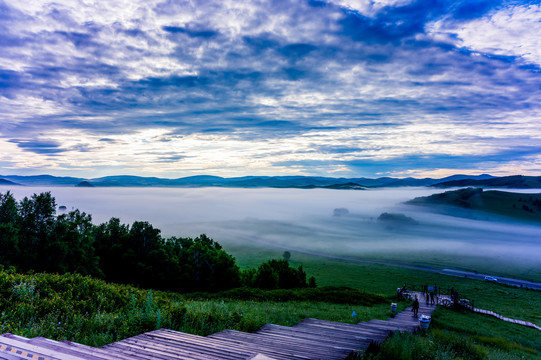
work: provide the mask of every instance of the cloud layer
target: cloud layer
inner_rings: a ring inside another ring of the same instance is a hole
[[[122,173],[174,177],[202,173],[231,176],[245,174],[307,174],[357,176],[436,176],[459,172],[505,174],[538,174],[540,170],[541,58],[539,38],[541,6],[525,1],[408,1],[404,0],[262,1],[138,1],[90,2],[81,0],[37,1],[0,0],[0,148],[2,173],[71,173],[90,177]]]

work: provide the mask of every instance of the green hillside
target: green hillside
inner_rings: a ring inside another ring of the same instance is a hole
[[[486,191],[480,188],[466,188],[423,197],[419,197],[407,202],[407,204],[436,207],[440,210],[452,212],[457,209],[477,210],[508,217],[524,220],[541,222],[541,193],[535,194],[528,194],[499,191],[492,190]]]

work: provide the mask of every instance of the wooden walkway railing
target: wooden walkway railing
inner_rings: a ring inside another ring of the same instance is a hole
[[[473,308],[472,311],[483,314],[492,316],[504,321],[529,327],[534,328],[541,331],[541,327],[537,325],[530,322],[525,321],[516,319],[508,318],[498,314],[492,311],[475,308]]]

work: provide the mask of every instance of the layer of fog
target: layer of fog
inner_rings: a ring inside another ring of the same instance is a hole
[[[246,244],[269,243],[279,247],[300,249],[350,257],[386,259],[417,262],[424,256],[446,259],[444,266],[452,266],[452,258],[480,258],[510,264],[523,268],[524,272],[541,274],[541,226],[484,216],[471,219],[432,213],[422,207],[402,204],[412,198],[442,192],[442,189],[414,188],[380,189],[363,191],[314,189],[310,190],[285,189],[185,188],[75,188],[1,187],[0,192],[11,190],[17,199],[44,191],[51,191],[58,205],[66,206],[68,211],[75,208],[91,214],[96,225],[117,216],[124,223],[130,224],[136,220],[149,222],[161,230],[164,236],[192,237],[205,233],[227,247]],[[402,214],[415,220],[419,224],[383,223],[377,219],[383,212]]]

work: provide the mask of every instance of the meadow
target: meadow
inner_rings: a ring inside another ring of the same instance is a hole
[[[474,298],[477,306],[495,311],[503,315],[541,324],[539,309],[541,305],[541,292],[438,274],[428,274],[420,271],[372,264],[359,265],[331,259],[321,261],[292,255],[291,264],[302,264],[310,275],[318,275],[319,288],[283,290],[238,289],[217,293],[200,293],[182,294],[137,288],[127,285],[114,284],[75,274],[15,274],[11,268],[0,272],[0,288],[2,292],[0,331],[13,333],[29,337],[44,336],[59,340],[65,339],[95,346],[99,346],[158,328],[168,328],[200,335],[206,335],[225,329],[253,332],[266,323],[290,326],[308,317],[351,323],[373,319],[387,319],[390,315],[390,302],[396,302],[396,287],[405,282],[409,284],[436,283],[442,288],[453,286],[466,296]],[[536,359],[541,353],[541,337],[538,330],[504,322],[494,318],[468,312],[439,309],[434,313],[430,330],[425,334],[395,334],[379,347],[370,349],[366,359]],[[350,286],[351,288],[324,287],[329,284]],[[399,312],[410,304],[399,301]]]

